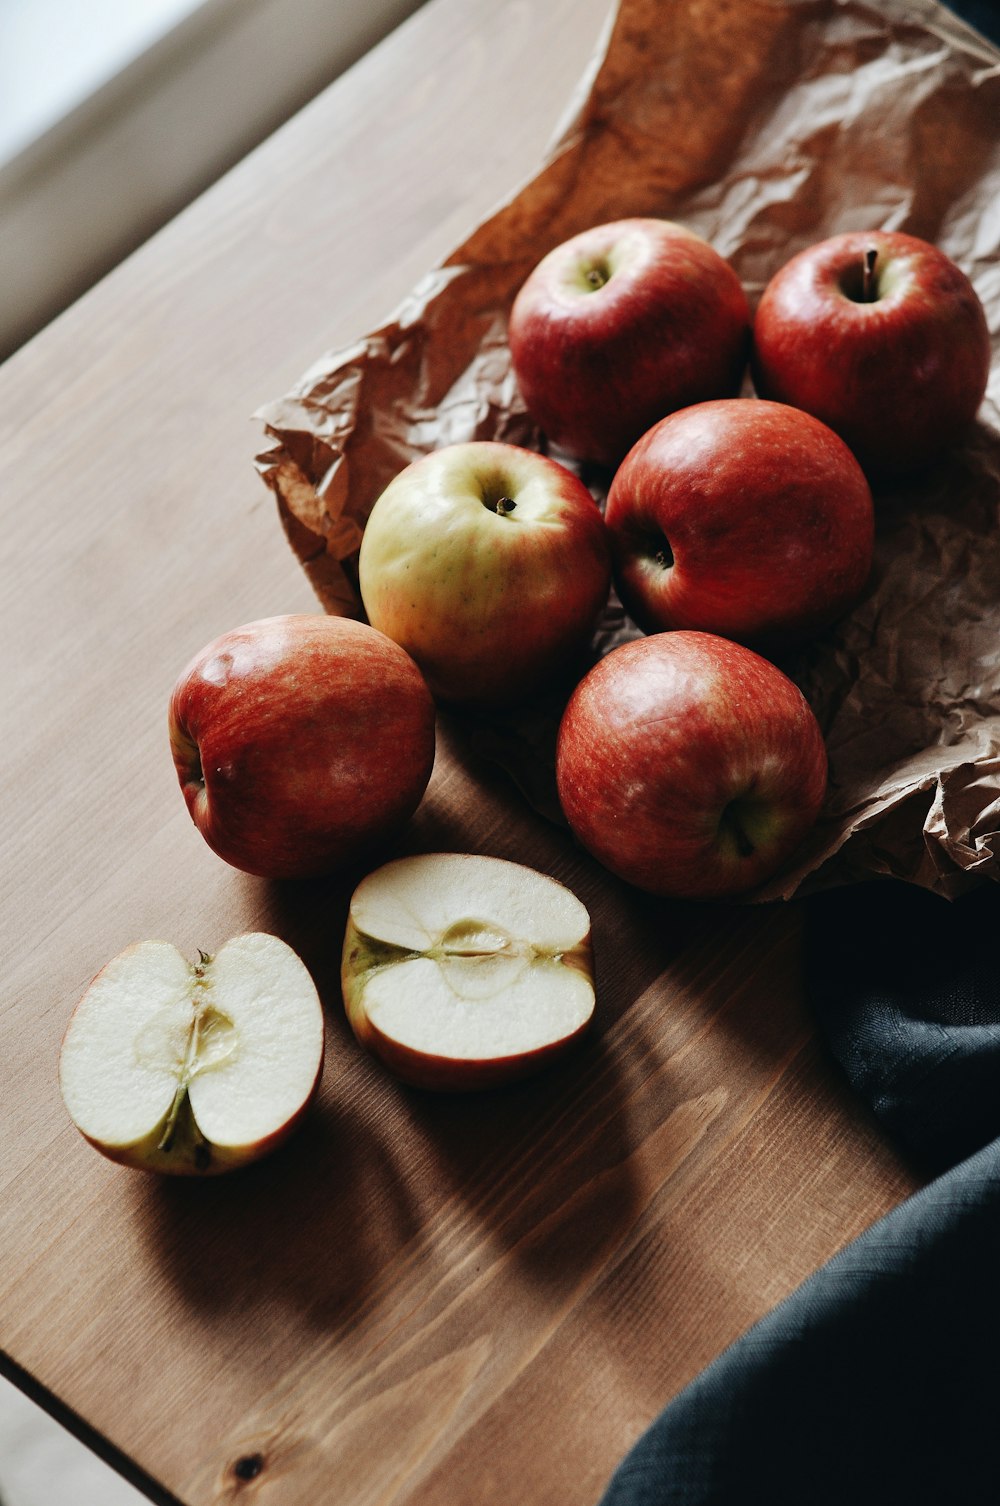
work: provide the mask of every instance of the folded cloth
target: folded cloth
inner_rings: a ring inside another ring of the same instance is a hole
[[[976,1506],[1000,1502],[1000,986],[998,975],[1000,885],[990,884],[954,903],[888,881],[817,896],[807,907],[807,982],[832,1050],[902,1148],[942,1174],[852,1243],[714,1362],[671,1403],[622,1461],[601,1506],[690,1506],[725,1503],[809,1506]]]
[[[869,1101],[894,1141],[925,1172],[941,1172],[1000,1135],[1000,885],[989,883],[952,904],[923,889],[895,883],[875,883],[839,890],[812,899],[806,913],[806,986],[831,1047],[857,1091]]]

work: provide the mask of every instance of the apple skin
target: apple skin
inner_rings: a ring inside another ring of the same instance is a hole
[[[170,741],[177,773],[191,816],[210,847],[227,862],[251,874],[271,878],[298,878],[330,873],[351,864],[394,835],[414,813],[429,780],[435,752],[435,710],[432,697],[415,664],[399,646],[366,624],[332,616],[301,614],[262,619],[227,632],[202,649],[179,676],[169,706]]]
[[[370,622],[405,648],[419,666],[435,695],[445,701],[474,706],[509,706],[545,683],[587,647],[611,586],[610,547],[601,511],[582,482],[561,464],[523,448],[492,442],[468,442],[445,447],[420,459],[401,472],[377,500],[365,528],[359,560],[360,591]]]
[[[971,424],[985,393],[991,358],[990,336],[983,308],[968,277],[939,248],[908,234],[876,230],[845,233],[802,251],[777,272],[763,292],[755,318],[752,370],[758,393],[806,409],[841,434],[870,475],[902,475],[928,466],[959,440]],[[862,301],[865,257],[874,251],[870,301]]]
[[[420,1050],[390,1038],[373,1023],[363,1005],[360,988],[352,981],[346,981],[343,992],[346,1014],[358,1043],[401,1081],[412,1087],[428,1091],[458,1094],[488,1090],[516,1082],[542,1071],[565,1055],[592,1028],[592,1017],[570,1034],[531,1051],[487,1059],[464,1059]],[[352,946],[355,940],[349,929],[346,942]]]
[[[611,651],[580,682],[565,711],[558,735],[556,769],[561,806],[577,839],[602,864],[630,884],[656,895],[700,899],[728,898],[756,888],[781,867],[813,825],[824,798],[827,770],[825,745],[817,720],[797,687],[772,664],[741,645],[715,635],[680,630],[636,640]]]
[[[591,227],[555,248],[533,270],[518,293],[510,312],[508,336],[514,373],[528,411],[552,443],[578,458],[614,467],[645,430],[669,412],[706,399],[737,394],[748,360],[750,317],[746,295],[734,270],[707,242],[677,223],[649,218],[632,218]]]
[[[638,441],[617,471],[608,496],[606,518],[612,541],[617,589],[627,610],[645,631],[685,628],[717,633],[768,651],[802,641],[840,617],[860,595],[871,569],[874,537],[873,499],[864,473],[846,444],[815,417],[787,405],[752,399],[726,399],[695,405],[665,418]]]
[[[171,1151],[163,1152],[158,1148],[159,1128],[144,1138],[122,1146],[111,1146],[79,1131],[83,1139],[106,1159],[117,1164],[152,1174],[197,1178],[215,1176],[238,1170],[270,1155],[284,1144],[296,1131],[315,1100],[322,1077],[321,1064],[310,1094],[299,1110],[272,1134],[244,1147],[229,1147],[212,1145],[210,1153],[206,1155],[203,1141],[195,1132],[188,1107]]]

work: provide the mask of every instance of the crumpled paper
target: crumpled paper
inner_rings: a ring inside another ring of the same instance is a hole
[[[931,0],[623,0],[573,100],[570,120],[534,178],[421,282],[382,327],[319,360],[290,394],[260,410],[273,446],[259,458],[260,473],[275,493],[286,532],[326,610],[358,615],[356,556],[368,511],[387,482],[412,459],[446,443],[484,437],[546,448],[519,401],[506,346],[507,311],[527,272],[548,249],[589,224],[631,215],[657,215],[681,221],[710,241],[734,265],[754,303],[770,276],[799,249],[847,229],[897,228],[936,242],[970,274],[987,311],[996,350],[1000,313],[1000,53]],[[892,875],[952,896],[982,877],[1000,877],[1000,365],[997,361],[975,431],[943,465],[903,487],[878,491],[876,561],[867,593],[847,619],[782,666],[800,684],[821,721],[830,754],[830,790],[820,822],[790,865],[753,898],[777,898],[875,875]],[[472,744],[507,767],[540,812],[559,820],[552,768],[555,730],[568,687],[511,715],[460,718]],[[594,643],[598,654],[637,632],[613,599]],[[602,501],[609,477],[583,469],[584,478]]]

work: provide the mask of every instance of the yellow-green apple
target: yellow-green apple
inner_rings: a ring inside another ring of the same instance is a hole
[[[557,783],[563,811],[577,838],[603,865],[628,882],[653,894],[700,899],[724,898],[751,890],[773,875],[791,855],[815,821],[824,797],[827,766],[824,742],[817,720],[798,688],[770,662],[731,640],[693,631],[675,631],[635,640],[610,652],[581,681],[565,709],[557,742]]]
[[[400,1078],[419,1087],[456,1091],[489,1087],[525,1076],[550,1062],[577,1040],[591,1020],[595,1002],[589,914],[573,893],[551,877],[516,863],[474,854],[434,853],[394,860],[366,877],[353,894],[343,950],[342,987],[347,1015],[358,1040]]]
[[[213,851],[245,872],[272,878],[296,878],[332,872],[365,856],[396,833],[415,811],[430,777],[435,752],[435,712],[432,697],[415,664],[397,644],[365,624],[317,613],[265,618],[227,632],[202,649],[180,675],[169,702],[169,734],[176,769],[191,816]]]
[[[100,971],[71,1016],[60,1054],[60,1085],[70,1117],[84,1137],[110,1159],[146,1170],[189,1175],[222,1172],[253,1161],[281,1144],[299,1123],[318,1086],[323,1062],[324,1016],[310,972],[290,947],[272,935],[254,932],[231,939],[213,957],[204,953],[192,964],[170,942],[146,941],[127,948]]]
[[[433,692],[443,700],[473,705],[502,705],[518,701],[568,665],[587,646],[610,587],[610,549],[601,511],[582,482],[562,465],[521,447],[491,442],[468,442],[441,448],[410,465],[395,478],[377,500],[365,528],[359,562],[361,594],[370,622],[406,649],[420,667]]]
[[[787,405],[752,399],[723,399],[689,407],[658,422],[631,450],[614,477],[606,509],[619,593],[630,615],[647,631],[687,628],[717,633],[770,650],[805,638],[834,621],[854,603],[869,576],[873,547],[873,504],[865,474],[845,443],[818,419]]]
[[[750,320],[746,295],[734,270],[706,241],[679,224],[655,218],[631,218],[591,227],[553,249],[533,270],[518,293],[510,312],[508,337],[514,373],[527,409],[551,442],[574,456],[613,467],[651,424],[671,411],[704,400],[738,393],[747,363]]]
[[[958,440],[971,423],[985,393],[991,358],[990,336],[982,306],[968,277],[944,252],[924,240],[902,233],[877,230],[844,233],[800,252],[775,274],[761,297],[754,324],[753,377],[758,393],[808,410],[841,434],[869,473],[900,474],[927,466]]]

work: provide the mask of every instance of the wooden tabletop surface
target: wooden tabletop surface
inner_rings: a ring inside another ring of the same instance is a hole
[[[433,781],[403,847],[486,851],[543,868],[570,884],[593,910],[599,986],[597,1030],[573,1059],[518,1089],[446,1100],[400,1088],[357,1050],[343,1019],[336,977],[348,882],[277,886],[243,876],[215,859],[191,825],[175,781],[165,730],[167,694],[180,667],[211,636],[255,617],[316,606],[251,461],[263,438],[251,412],[286,389],[323,350],[362,334],[535,167],[600,34],[608,0],[433,0],[406,25],[0,371],[4,739],[0,1319],[4,1367],[159,1500],[206,1503],[580,1506],[595,1501],[620,1454],[673,1394],[737,1335],[914,1185],[826,1058],[801,996],[799,909],[695,908],[647,900],[606,876],[443,729]],[[103,1161],[69,1126],[57,1087],[58,1046],[72,1006],[102,963],[134,939],[164,937],[192,956],[245,929],[272,929],[298,947],[317,979],[329,1017],[328,1056],[320,1099],[304,1129],[275,1157],[228,1179],[193,1184],[154,1180]]]

